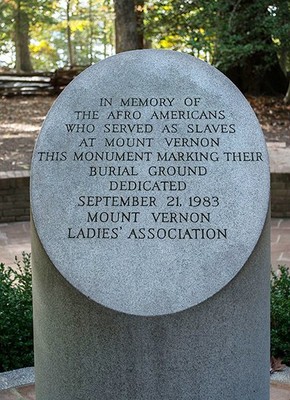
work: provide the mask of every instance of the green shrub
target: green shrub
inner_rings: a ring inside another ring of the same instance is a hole
[[[33,365],[33,329],[32,306],[32,284],[31,269],[30,254],[22,253],[22,263],[15,257],[16,262],[14,267],[7,266],[0,262],[0,370],[1,372]]]
[[[16,257],[16,264],[13,268],[0,263],[0,372],[24,367],[33,365],[33,336],[32,303],[32,288],[31,265],[30,254],[23,253],[23,258],[21,263]],[[275,357],[281,357],[286,364],[290,365],[290,275],[289,268],[281,265],[276,273],[272,272],[271,289],[271,354]]]
[[[271,291],[271,354],[275,357],[282,358],[283,362],[290,366],[290,277],[289,268],[280,265],[278,270],[276,273],[272,272]]]

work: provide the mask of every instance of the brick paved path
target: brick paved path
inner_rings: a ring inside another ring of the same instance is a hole
[[[290,219],[272,219],[271,224],[271,250],[272,266],[277,267],[277,265],[286,265],[290,267]]]

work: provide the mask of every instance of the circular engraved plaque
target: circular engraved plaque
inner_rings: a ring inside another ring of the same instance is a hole
[[[171,51],[144,50],[123,53],[100,62],[81,73],[60,95],[47,116],[36,144],[32,161],[31,198],[33,217],[39,237],[50,259],[63,276],[77,289],[89,298],[102,305],[129,314],[150,316],[174,313],[191,307],[209,298],[231,281],[244,265],[254,249],[264,225],[269,203],[269,165],[266,147],[261,129],[254,113],[241,93],[228,79],[213,67],[188,55]]]

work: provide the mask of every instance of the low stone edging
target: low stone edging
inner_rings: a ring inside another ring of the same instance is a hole
[[[5,390],[16,387],[21,386],[32,384],[34,384],[35,380],[34,367],[26,367],[28,368],[23,368],[7,372],[0,373],[0,391]]]
[[[0,223],[27,221],[30,217],[30,201],[29,197],[30,171],[10,171],[6,172],[0,172]],[[277,173],[273,172],[271,175],[271,214],[273,218],[290,218],[290,173]]]

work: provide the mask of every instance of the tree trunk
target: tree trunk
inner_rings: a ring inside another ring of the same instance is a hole
[[[289,77],[290,79],[290,74],[287,69],[290,61],[290,54],[287,48],[288,47],[283,46],[280,50],[279,64],[287,80],[287,92],[283,100],[286,105],[290,104],[290,82]]]
[[[23,72],[32,72],[33,70],[30,54],[29,47],[29,18],[27,14],[21,7],[21,1],[19,0],[17,2],[17,7],[15,13],[15,33],[14,40],[15,38],[16,60],[16,70],[18,73]]]
[[[285,104],[288,104],[286,105],[290,104],[290,83],[289,81],[288,88],[287,92],[283,100]]]
[[[138,22],[140,22],[140,14],[139,16],[140,8],[138,7],[138,3],[140,6],[140,1],[130,0],[114,0],[115,14],[115,25],[116,47],[116,53],[143,48],[143,37],[141,44],[140,33],[140,29],[138,29]]]
[[[70,0],[67,0],[66,14],[67,24],[67,38],[68,54],[68,58],[69,64],[71,67],[74,66],[74,57],[72,44],[71,37],[70,17]]]
[[[89,36],[88,43],[89,49],[88,54],[89,64],[92,65],[93,61],[93,37],[94,33],[93,20],[93,13],[92,9],[93,5],[92,4],[92,0],[89,0]]]
[[[135,9],[137,25],[137,35],[138,47],[139,49],[143,49],[144,47],[144,0],[135,0]]]

